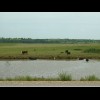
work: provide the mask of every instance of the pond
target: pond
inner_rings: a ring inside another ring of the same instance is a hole
[[[18,60],[14,61],[16,60],[10,61],[12,60],[8,60],[6,61],[0,61],[0,78],[5,78],[10,77],[12,78],[16,76],[22,76],[43,77],[41,76],[46,77],[57,77],[59,73],[66,72],[67,74],[71,74],[73,79],[76,79],[77,80],[81,78],[82,77],[90,75],[94,75],[100,78],[100,60],[90,60],[87,62],[84,60]]]

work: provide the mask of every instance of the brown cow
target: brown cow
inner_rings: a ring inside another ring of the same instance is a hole
[[[28,54],[28,51],[21,51],[21,54]]]

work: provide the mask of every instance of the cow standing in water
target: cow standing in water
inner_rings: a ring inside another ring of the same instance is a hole
[[[90,59],[86,59],[87,63],[89,60]]]
[[[21,51],[21,54],[25,55],[23,54],[28,54],[28,51]]]

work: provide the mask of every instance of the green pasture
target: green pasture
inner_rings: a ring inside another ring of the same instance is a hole
[[[100,59],[100,44],[95,43],[93,44],[32,44],[28,43],[30,44],[22,43],[0,43],[0,59],[7,59],[5,58],[12,59],[28,59],[29,57],[41,59],[53,59],[55,57],[57,59],[75,59],[81,57],[95,59]],[[28,54],[21,54],[21,51],[28,51]],[[67,50],[72,54],[67,55],[69,54],[65,53],[65,50]]]

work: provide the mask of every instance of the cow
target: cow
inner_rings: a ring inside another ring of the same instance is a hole
[[[28,54],[28,51],[21,51],[21,54],[25,55],[23,54]]]
[[[66,50],[65,49],[65,53],[68,53],[70,51]]]
[[[90,60],[86,58],[87,63],[88,61]]]
[[[66,52],[67,54],[68,55],[72,54],[67,50],[65,50],[65,54]]]

